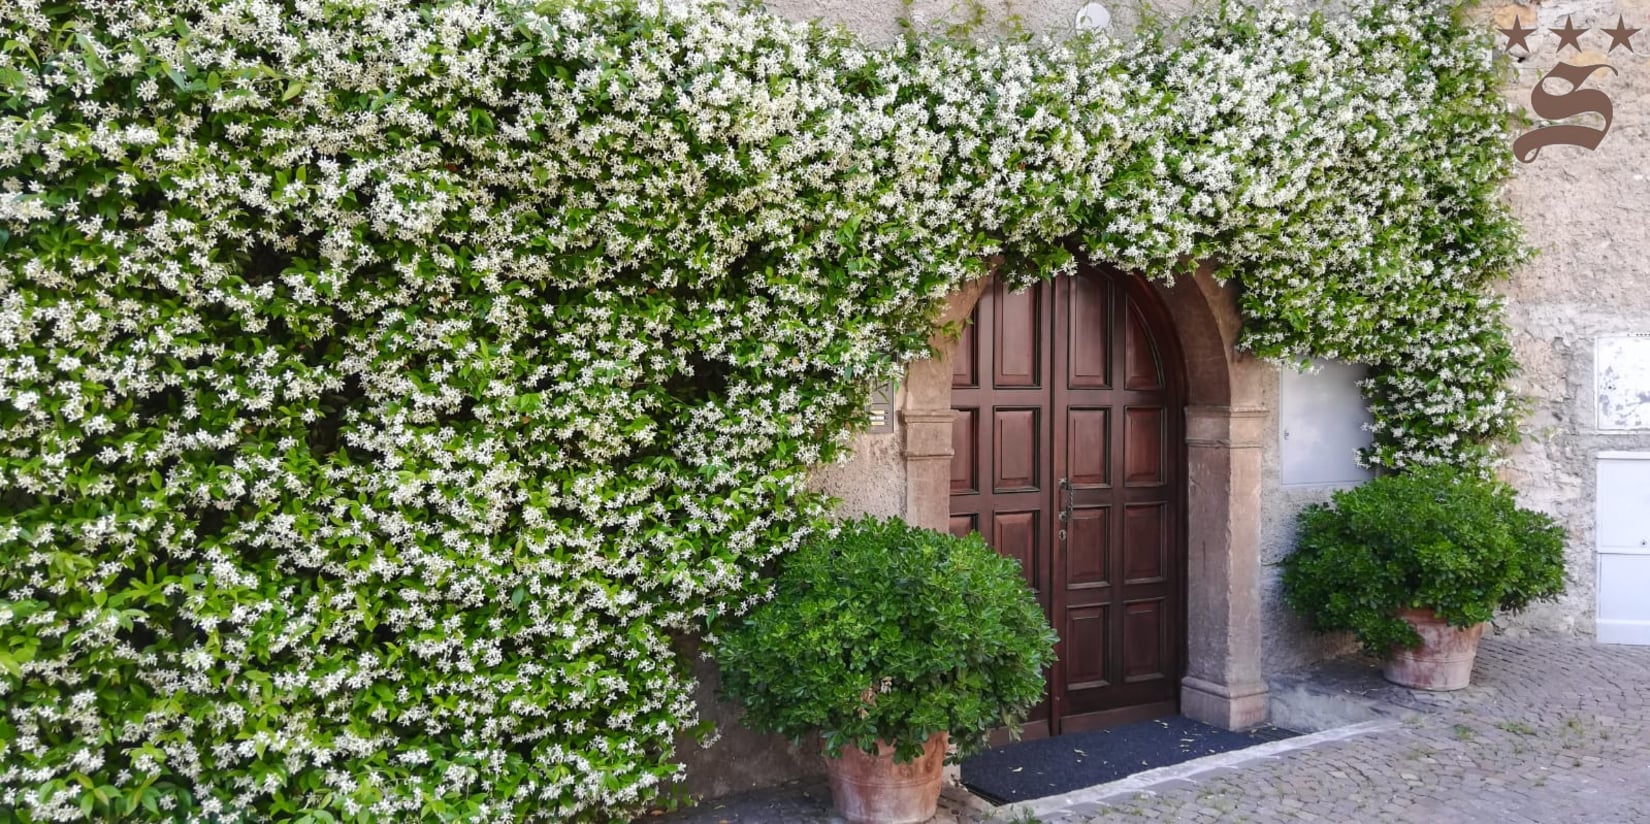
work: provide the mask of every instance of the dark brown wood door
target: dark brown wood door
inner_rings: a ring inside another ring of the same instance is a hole
[[[1089,729],[1175,712],[1184,650],[1182,393],[1171,331],[1155,297],[1136,277],[1086,268],[1080,273],[1012,293],[995,284],[981,298],[958,346],[953,377],[954,449],[951,490],[951,529],[960,535],[977,530],[1000,552],[1018,560],[1060,637],[1046,701],[1033,714],[1024,732],[1030,737]]]

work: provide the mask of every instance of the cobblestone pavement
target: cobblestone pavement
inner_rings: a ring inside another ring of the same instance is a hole
[[[1424,693],[1385,685],[1367,671],[1358,692],[1367,697],[1416,711],[1387,729],[1287,752],[1151,787],[1148,791],[1094,801],[1070,801],[1058,809],[1033,803],[1032,810],[990,809],[954,795],[935,822],[1196,822],[1280,822],[1461,824],[1650,824],[1650,648],[1599,646],[1572,640],[1486,638],[1481,646],[1472,687],[1456,693]],[[649,820],[663,824],[830,824],[829,795],[821,785],[800,785],[706,803],[693,809]]]

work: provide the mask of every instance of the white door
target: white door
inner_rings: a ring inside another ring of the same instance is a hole
[[[1599,455],[1597,469],[1597,639],[1601,643],[1650,645],[1650,452],[1604,452]]]

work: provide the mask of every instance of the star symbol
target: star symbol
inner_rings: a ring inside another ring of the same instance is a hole
[[[1511,28],[1497,30],[1507,37],[1506,51],[1510,52],[1515,46],[1524,48],[1528,53],[1530,49],[1526,41],[1527,36],[1538,30],[1534,27],[1528,28],[1522,28],[1522,22],[1521,17],[1516,15]]]
[[[1551,28],[1547,29],[1559,36],[1559,43],[1557,51],[1561,52],[1566,45],[1573,47],[1577,52],[1581,51],[1579,38],[1589,30],[1587,28],[1575,29],[1570,16],[1566,16],[1566,24],[1563,29]]]
[[[1618,45],[1627,48],[1630,53],[1635,53],[1630,42],[1631,37],[1642,30],[1637,28],[1629,28],[1625,26],[1623,18],[1618,15],[1618,21],[1616,27],[1612,29],[1601,29],[1610,36],[1612,41],[1608,52],[1613,52]]]

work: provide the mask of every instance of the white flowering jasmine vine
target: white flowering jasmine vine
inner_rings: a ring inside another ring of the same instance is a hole
[[[690,674],[672,639],[764,598],[763,566],[820,525],[827,502],[805,490],[808,467],[841,456],[871,386],[922,355],[942,298],[997,262],[1018,283],[1070,271],[1074,252],[1164,278],[1206,259],[1242,284],[1247,348],[1280,360],[1316,355],[1369,363],[1378,438],[1367,459],[1391,467],[1445,461],[1483,466],[1515,421],[1501,309],[1486,287],[1522,254],[1517,227],[1497,198],[1510,162],[1490,43],[1429,2],[1382,4],[1345,20],[1234,6],[1196,18],[1172,41],[971,42],[915,37],[889,49],[721,3],[572,0],[12,0],[0,6],[0,739],[0,806],[27,820],[598,820],[642,809],[677,772],[674,738],[697,726]]]

